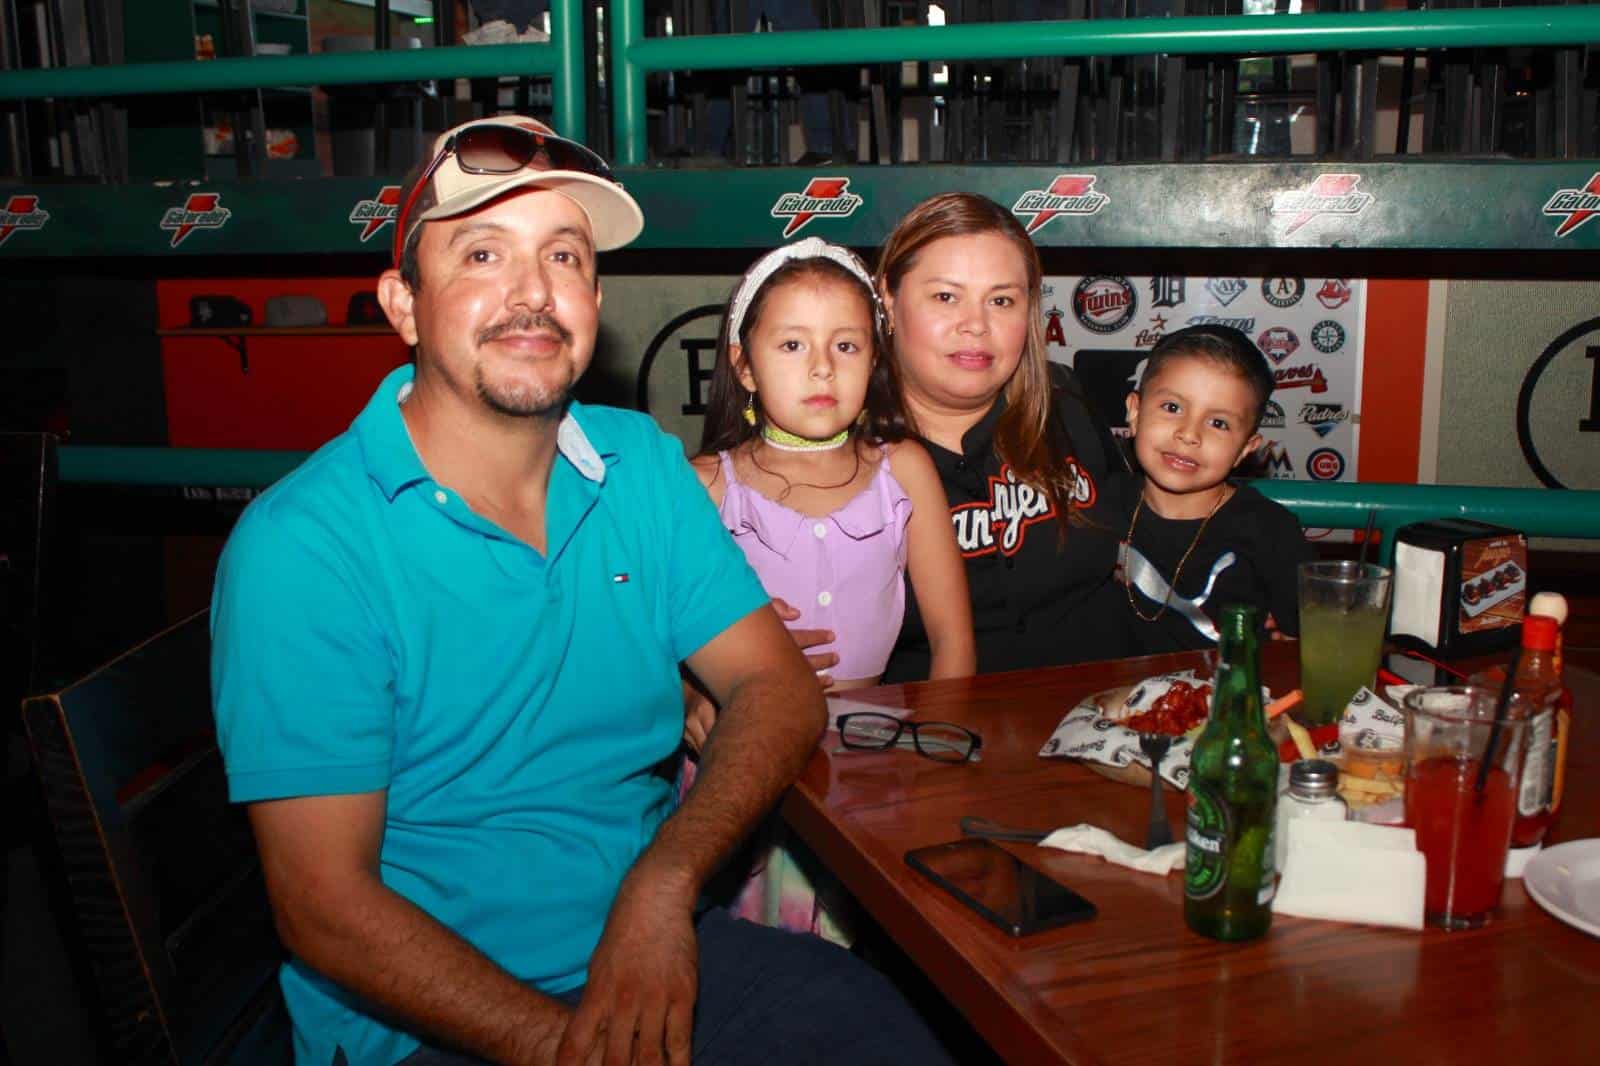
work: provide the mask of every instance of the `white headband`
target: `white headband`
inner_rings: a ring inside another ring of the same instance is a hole
[[[730,343],[738,343],[743,321],[755,294],[774,273],[788,262],[821,258],[838,264],[862,281],[869,291],[875,322],[881,317],[877,292],[869,272],[860,258],[847,249],[816,237],[810,237],[775,249],[756,262],[745,275],[733,297],[728,314],[728,339]]]

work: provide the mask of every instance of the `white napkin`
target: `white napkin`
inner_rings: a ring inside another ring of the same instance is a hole
[[[1106,830],[1089,824],[1080,824],[1055,830],[1038,843],[1043,846],[1070,852],[1098,855],[1110,862],[1142,872],[1164,875],[1185,866],[1185,843],[1177,842],[1147,851],[1124,842]]]
[[[1421,929],[1423,925],[1426,859],[1417,849],[1412,829],[1371,825],[1356,822],[1294,819],[1287,822],[1288,844],[1282,879],[1272,906],[1274,913],[1326,920]]]

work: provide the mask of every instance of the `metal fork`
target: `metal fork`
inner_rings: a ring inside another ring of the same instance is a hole
[[[1173,842],[1162,793],[1162,781],[1160,773],[1160,763],[1170,748],[1173,739],[1170,735],[1140,732],[1139,737],[1141,749],[1151,761],[1151,808],[1145,846],[1148,851]]]

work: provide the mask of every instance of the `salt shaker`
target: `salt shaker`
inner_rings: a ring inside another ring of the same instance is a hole
[[[1347,804],[1337,793],[1339,770],[1332,762],[1320,759],[1299,760],[1290,766],[1288,791],[1279,797],[1274,837],[1275,867],[1281,874],[1287,850],[1288,821],[1297,818],[1311,818],[1329,820],[1346,820],[1348,812]]]

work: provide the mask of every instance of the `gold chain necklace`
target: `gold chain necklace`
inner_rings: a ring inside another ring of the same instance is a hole
[[[1140,611],[1136,601],[1131,583],[1124,581],[1126,594],[1130,608],[1141,621],[1154,622],[1160,619],[1166,611],[1175,592],[1181,572],[1198,544],[1211,519],[1232,494],[1232,487],[1224,483],[1219,499],[1204,519],[1187,549],[1181,558],[1168,585],[1167,595],[1154,615],[1147,616]],[[1144,502],[1142,489],[1122,545],[1124,575],[1126,579],[1126,551],[1132,548],[1134,530]]]

